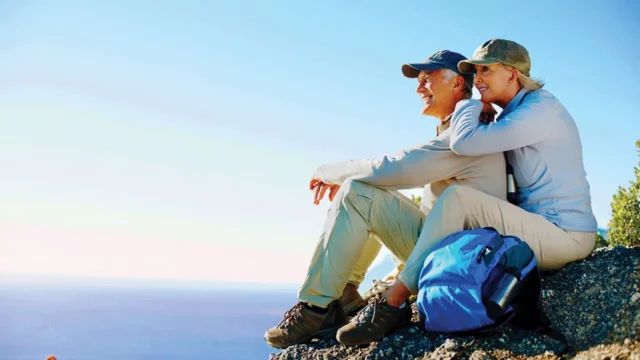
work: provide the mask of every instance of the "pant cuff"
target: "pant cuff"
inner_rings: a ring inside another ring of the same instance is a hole
[[[412,295],[416,295],[418,293],[418,289],[417,285],[418,281],[418,278],[409,274],[412,273],[412,268],[409,266],[405,266],[404,270],[398,275],[398,279],[402,282]]]
[[[304,302],[308,304],[322,308],[327,308],[330,303],[336,299],[329,298],[321,296],[304,296],[306,295],[299,294],[298,300]]]

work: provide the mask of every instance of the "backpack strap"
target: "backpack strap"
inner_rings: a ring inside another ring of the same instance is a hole
[[[526,283],[524,288],[512,306],[516,309],[516,314],[510,322],[521,329],[535,332],[539,334],[548,336],[564,345],[563,349],[558,355],[560,356],[574,351],[573,347],[569,345],[568,341],[565,335],[557,329],[551,326],[551,322],[548,316],[539,308],[539,304],[541,289],[541,279],[538,270],[536,266],[525,280]]]
[[[574,352],[576,350],[569,344],[565,335],[555,328],[550,326],[546,326],[539,331],[540,334],[548,336],[563,344],[564,346],[558,356],[562,356],[562,355]]]
[[[523,312],[530,312],[526,316],[522,316],[523,309],[519,308],[519,314],[513,319],[512,323],[518,327],[525,330],[532,331],[539,334],[548,336],[564,345],[560,353],[556,355],[560,356],[574,351],[574,348],[569,344],[565,335],[557,329],[551,326],[551,322],[547,315],[541,309],[528,309]]]

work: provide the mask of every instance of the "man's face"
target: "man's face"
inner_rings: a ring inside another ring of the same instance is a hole
[[[449,114],[446,114],[451,106],[453,99],[452,85],[453,81],[445,79],[444,72],[440,70],[436,70],[432,71],[420,71],[418,78],[418,86],[416,91],[422,100],[423,105],[422,114],[440,118]]]

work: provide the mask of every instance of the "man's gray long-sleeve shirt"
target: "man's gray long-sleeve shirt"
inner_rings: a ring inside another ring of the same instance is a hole
[[[390,190],[408,189],[424,187],[422,204],[421,209],[426,212],[430,209],[443,191],[450,185],[457,184],[472,187],[503,200],[506,199],[506,186],[505,161],[502,153],[479,156],[462,156],[453,152],[450,147],[450,137],[449,120],[438,127],[438,135],[433,139],[423,144],[406,149],[393,156],[388,155],[374,158],[331,163],[322,166],[315,171],[313,178],[319,179],[328,184],[341,184],[348,179],[360,181],[371,185]]]

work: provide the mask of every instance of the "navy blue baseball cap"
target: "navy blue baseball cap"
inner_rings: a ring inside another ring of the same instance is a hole
[[[449,69],[461,76],[467,81],[473,83],[473,74],[462,73],[458,68],[458,62],[468,59],[464,56],[455,52],[447,50],[441,50],[426,58],[423,62],[407,64],[402,65],[402,73],[409,78],[417,78],[420,71],[430,71],[444,69]]]

